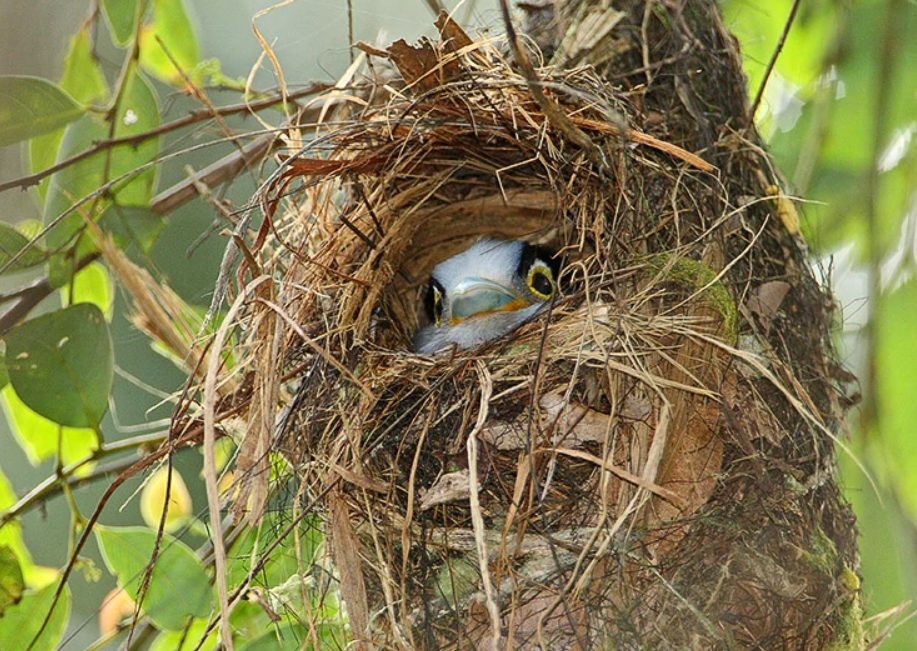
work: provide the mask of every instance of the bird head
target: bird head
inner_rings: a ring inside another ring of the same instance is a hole
[[[440,263],[433,269],[425,298],[425,306],[429,323],[414,336],[414,348],[419,353],[432,353],[453,343],[461,348],[469,348],[497,338],[511,331],[533,316],[550,301],[556,290],[557,263],[546,250],[521,241],[504,241],[485,239],[477,242],[464,251]]]

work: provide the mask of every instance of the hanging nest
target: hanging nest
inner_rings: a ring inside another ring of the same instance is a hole
[[[826,351],[829,309],[803,258],[788,201],[773,190],[765,157],[735,124],[711,132],[677,105],[677,92],[649,97],[633,80],[642,78],[640,50],[618,49],[617,65],[634,64],[619,88],[602,79],[597,62],[565,69],[533,65],[539,84],[507,63],[503,40],[473,40],[444,15],[436,22],[443,40],[366,51],[368,86],[329,94],[326,114],[308,144],[286,159],[259,196],[267,218],[245,266],[261,271],[241,320],[248,333],[237,352],[251,360],[249,422],[237,464],[246,474],[234,511],[258,519],[270,491],[267,453],[281,453],[296,469],[303,499],[320,515],[352,636],[363,648],[434,649],[753,648],[854,649],[863,643],[853,522],[834,482],[832,437],[842,418]],[[478,348],[421,356],[411,351],[411,336],[423,324],[422,293],[433,267],[485,236],[548,246],[561,260],[560,290],[547,310],[511,334]],[[639,13],[618,16],[609,30],[620,30],[644,20]],[[724,50],[734,46],[719,33],[704,34]],[[658,112],[664,100],[672,103],[671,117]]]

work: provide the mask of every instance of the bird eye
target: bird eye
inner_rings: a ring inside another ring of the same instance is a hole
[[[424,296],[424,308],[428,321],[438,327],[442,324],[444,309],[444,289],[438,280],[431,277],[427,286]]]
[[[437,327],[441,326],[443,314],[443,296],[441,291],[435,284],[432,287],[433,296],[432,311],[433,321]]]
[[[545,300],[550,299],[554,292],[554,283],[552,271],[549,267],[537,260],[529,272],[527,280],[527,285],[531,292],[539,298]]]

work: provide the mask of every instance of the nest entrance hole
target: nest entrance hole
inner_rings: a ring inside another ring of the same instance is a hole
[[[389,315],[395,330],[412,332],[426,324],[427,317],[422,308],[421,292],[436,265],[467,249],[475,242],[484,238],[503,240],[522,240],[574,258],[579,257],[580,251],[570,251],[569,243],[579,239],[559,217],[559,199],[552,190],[540,189],[536,190],[515,190],[440,206],[416,215],[416,227],[410,243],[405,249],[399,272],[393,277],[390,288]]]

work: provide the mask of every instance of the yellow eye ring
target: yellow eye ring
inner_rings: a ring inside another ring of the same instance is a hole
[[[555,289],[553,274],[549,266],[540,261],[536,261],[529,271],[527,278],[527,285],[529,290],[537,297],[543,300],[547,300],[551,298]]]
[[[435,325],[438,327],[442,325],[443,315],[443,300],[442,293],[437,286],[432,286],[433,294],[433,307],[432,311]]]

